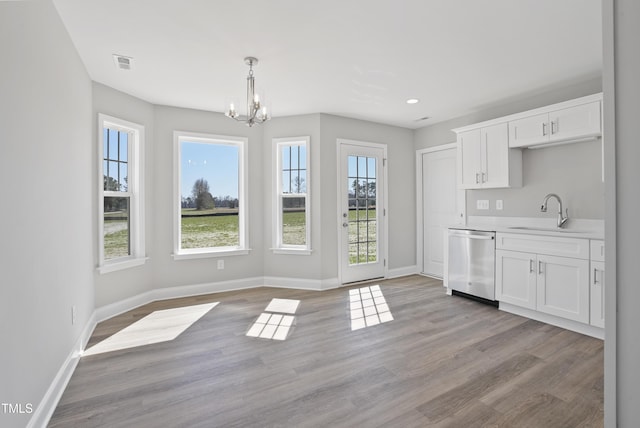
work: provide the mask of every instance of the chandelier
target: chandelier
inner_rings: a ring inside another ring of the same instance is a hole
[[[247,57],[243,59],[249,67],[249,74],[247,77],[247,116],[240,116],[235,109],[233,102],[225,114],[225,115],[237,121],[244,122],[250,127],[257,123],[263,123],[270,119],[265,106],[261,106],[259,95],[255,93],[255,86],[253,72],[253,66],[258,63],[258,59],[254,57]]]

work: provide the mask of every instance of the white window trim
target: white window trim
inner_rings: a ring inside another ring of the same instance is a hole
[[[145,251],[145,221],[144,186],[144,152],[145,126],[118,118],[99,113],[98,118],[98,194],[98,272],[102,274],[143,265],[147,259]],[[104,260],[104,197],[114,193],[104,191],[103,164],[104,142],[104,128],[115,129],[130,133],[132,136],[128,146],[128,156],[129,188],[128,195],[130,199],[130,244],[131,252],[130,256],[108,260]]]
[[[244,137],[228,136],[182,131],[174,131],[174,179],[173,194],[174,214],[173,218],[174,250],[172,257],[176,260],[243,255],[249,254],[250,250],[248,246],[248,223],[247,219],[248,207],[248,179],[247,175],[248,163],[248,155],[247,151],[248,139]],[[181,235],[181,196],[180,192],[181,160],[180,145],[182,141],[232,145],[238,147],[238,155],[239,163],[238,167],[239,205],[239,245],[230,247],[213,247],[193,249],[180,249]]]
[[[272,139],[272,168],[275,172],[273,178],[273,193],[274,197],[273,206],[273,218],[274,220],[272,228],[273,244],[271,251],[276,254],[308,255],[312,254],[311,237],[311,190],[310,136],[301,136],[299,137],[276,138]],[[306,240],[306,245],[288,245],[282,243],[282,199],[281,195],[282,183],[282,169],[281,148],[289,146],[300,145],[305,145],[306,159],[306,179],[305,208]]]

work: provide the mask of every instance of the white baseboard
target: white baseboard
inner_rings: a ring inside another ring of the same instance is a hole
[[[95,318],[98,323],[128,311],[134,308],[144,305],[153,301],[154,297],[153,295],[154,291],[152,290],[125,299],[117,302],[100,307],[95,309]]]
[[[418,273],[418,269],[417,265],[412,265],[414,266],[410,266],[399,268],[393,269],[389,269],[387,273],[387,278],[389,279],[416,274]]]
[[[338,278],[325,279],[321,280],[313,280],[297,278],[275,277],[264,277],[264,286],[271,287],[296,289],[320,291],[336,288],[340,286]]]
[[[152,290],[153,296],[153,301],[194,296],[221,292],[241,290],[263,286],[264,282],[263,277],[250,278],[199,284],[156,289]]]
[[[558,317],[533,310],[512,305],[504,302],[500,302],[499,307],[500,310],[532,319],[573,331],[596,338],[604,340],[604,329],[579,322]]]
[[[71,378],[80,359],[80,356],[93,332],[97,323],[94,311],[82,331],[80,336],[74,345],[71,351],[60,368],[46,392],[41,401],[37,406],[27,425],[27,428],[35,428],[46,427],[56,408]]]

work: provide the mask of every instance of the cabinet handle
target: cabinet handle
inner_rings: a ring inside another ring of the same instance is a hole
[[[547,135],[546,130],[547,123],[546,125],[546,123],[542,123],[542,135],[545,136]]]
[[[484,183],[486,182],[485,178],[485,174],[483,171],[481,174],[481,182]]]
[[[597,279],[597,268],[594,268],[593,271],[593,284],[596,285],[600,282]]]
[[[530,259],[530,273],[533,273],[534,271],[534,260],[532,259]]]
[[[544,264],[540,261],[538,261],[538,274],[543,274],[542,268],[542,264]]]
[[[479,184],[479,173],[476,173],[476,184]]]
[[[555,121],[551,121],[551,133],[552,135],[556,133],[557,131],[557,122]]]

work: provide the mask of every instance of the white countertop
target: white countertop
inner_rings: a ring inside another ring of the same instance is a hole
[[[559,237],[604,240],[604,220],[578,219],[571,219],[567,222],[567,226],[559,230],[556,226],[556,219],[540,218],[508,217],[470,216],[464,225],[458,224],[454,224],[447,226],[451,228],[471,230],[492,231],[506,233],[531,234]]]

